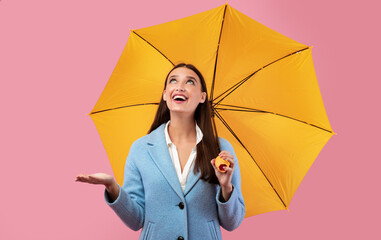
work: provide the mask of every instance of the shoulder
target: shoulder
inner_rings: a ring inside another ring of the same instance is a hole
[[[221,150],[225,150],[230,151],[227,149],[231,149],[232,150],[233,148],[229,141],[228,141],[225,139],[221,137],[219,137],[219,141],[221,149]]]
[[[231,154],[233,155],[237,162],[237,158],[233,147],[230,142],[223,138],[219,137],[219,139],[220,147],[221,151],[227,151]]]
[[[144,135],[146,136],[141,137],[133,142],[131,146],[129,152],[131,153],[129,154],[137,152],[142,152],[142,150],[146,148],[147,144],[148,135]]]
[[[135,140],[131,146],[130,152],[132,150],[139,150],[148,146],[146,145],[151,145],[160,141],[163,141],[163,138],[165,141],[164,130],[165,124],[163,124],[148,134],[139,138],[140,139]]]
[[[149,134],[146,135],[139,138],[133,142],[132,146],[136,147],[146,145],[147,143],[148,138]]]

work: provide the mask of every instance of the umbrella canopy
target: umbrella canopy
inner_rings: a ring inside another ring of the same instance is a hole
[[[122,184],[125,161],[132,143],[146,134],[153,120],[159,102],[161,98],[166,75],[175,64],[182,62],[193,64],[201,71],[206,81],[218,135],[226,139],[233,145],[241,168],[242,190],[246,206],[246,217],[266,212],[288,208],[293,195],[313,162],[333,133],[324,108],[313,66],[311,48],[295,41],[272,30],[225,4],[217,8],[188,17],[170,22],[131,31],[127,44],[105,88],[90,115],[94,122],[100,135],[113,169],[117,182]]]

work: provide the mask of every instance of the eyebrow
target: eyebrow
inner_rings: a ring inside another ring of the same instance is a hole
[[[187,78],[197,81],[197,79],[192,76],[186,76]],[[169,77],[178,77],[178,75],[172,75]]]

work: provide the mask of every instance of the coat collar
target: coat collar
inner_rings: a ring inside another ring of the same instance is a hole
[[[164,132],[165,124],[163,124],[153,131],[148,135],[147,143],[149,147],[148,146],[148,151],[153,160],[158,168],[164,176],[169,184],[174,190],[181,199],[184,200],[184,198],[198,181],[201,174],[200,171],[195,174],[194,175],[193,170],[190,171],[187,182],[184,192],[182,191],[176,172],[169,154],[168,147],[167,148]]]

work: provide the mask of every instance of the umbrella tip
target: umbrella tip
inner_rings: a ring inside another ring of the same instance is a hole
[[[130,28],[129,29],[130,32],[134,31],[134,29]]]

